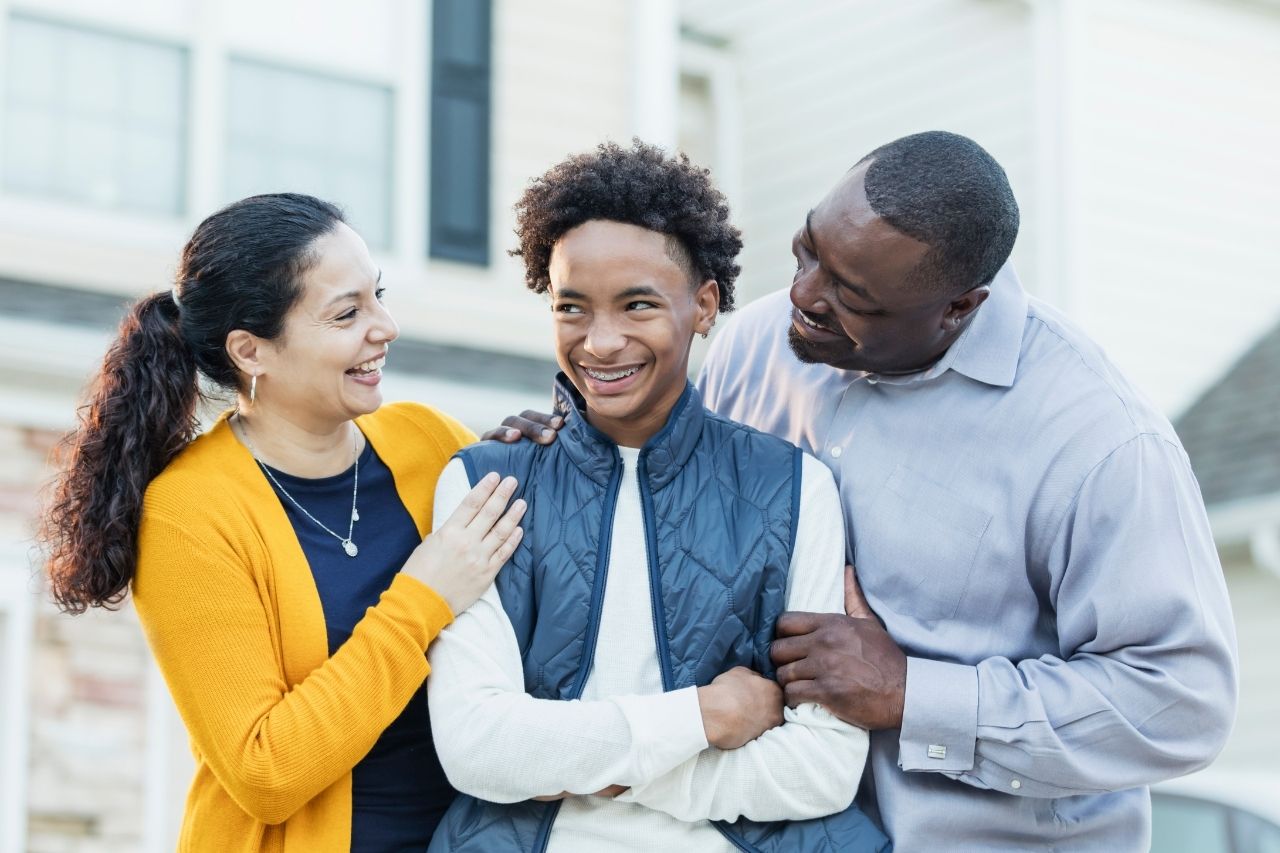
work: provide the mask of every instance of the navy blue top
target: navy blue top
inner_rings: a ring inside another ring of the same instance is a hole
[[[340,542],[301,513],[273,484],[294,528],[315,579],[326,623],[330,655],[347,640],[367,609],[377,603],[420,540],[415,524],[397,493],[391,472],[367,442],[359,460],[358,520],[352,538],[360,550],[355,558],[347,556]],[[425,850],[437,823],[455,795],[438,761],[432,741],[425,684],[413,696],[406,707],[353,770],[352,853],[394,853]],[[333,477],[304,479],[271,469],[271,473],[304,508],[336,533],[346,536],[351,514],[353,468]]]

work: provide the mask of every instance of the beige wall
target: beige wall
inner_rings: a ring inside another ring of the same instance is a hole
[[[740,196],[730,199],[744,236],[742,302],[789,284],[794,267],[789,240],[808,212],[854,162],[880,144],[906,134],[929,129],[949,129],[972,136],[990,150],[1006,168],[1028,219],[1015,252],[1020,261],[1033,253],[1035,236],[1033,68],[1029,7],[1019,2],[974,2],[970,0],[903,0],[899,2],[806,0],[778,4],[764,0],[682,0],[682,22],[697,34],[723,38],[737,75],[741,175],[730,179],[741,186]]]
[[[1175,416],[1280,315],[1275,271],[1280,265],[1280,141],[1280,50],[1280,7],[1270,3],[1198,0],[804,0],[783,4],[757,0],[682,0],[682,22],[698,35],[719,38],[736,71],[741,172],[734,207],[746,241],[742,287],[748,298],[788,284],[793,267],[788,244],[805,213],[858,157],[885,140],[932,127],[953,130],[974,137],[1005,166],[1022,209],[1024,221],[1013,258],[1026,288],[1074,315],[1158,404]]]
[[[1280,238],[1280,5],[1196,0],[1127,0],[1080,5],[1073,48],[1076,57],[1070,104],[1078,118],[1071,190],[1078,210],[1070,310],[1159,403],[1178,413],[1280,317]]]

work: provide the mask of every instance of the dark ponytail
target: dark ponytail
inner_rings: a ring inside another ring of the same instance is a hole
[[[80,613],[92,606],[112,607],[124,599],[135,571],[137,534],[146,487],[193,438],[197,430],[196,407],[201,397],[197,373],[227,390],[238,390],[243,381],[224,348],[229,332],[241,328],[267,340],[280,335],[286,315],[301,295],[301,278],[314,261],[311,245],[343,221],[342,213],[331,204],[305,195],[275,194],[246,198],[202,221],[183,250],[176,287],[138,300],[126,316],[93,384],[88,404],[81,408],[79,428],[67,438],[67,457],[41,525],[40,537],[48,551],[48,569],[54,600],[66,612]]]
[[[145,487],[196,433],[195,409],[198,395],[195,363],[182,340],[176,306],[170,291],[146,297],[132,307],[108,351],[91,392],[90,402],[81,410],[80,426],[69,441],[69,457],[44,523],[44,539],[51,550],[49,566],[53,595],[59,606],[70,612],[82,612],[89,604],[112,605],[123,599],[135,565],[135,540]]]

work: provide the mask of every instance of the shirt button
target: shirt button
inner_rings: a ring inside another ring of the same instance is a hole
[[[1022,785],[1021,781],[1017,779],[1013,779],[1010,784],[1012,789],[1016,790],[1020,789]]]
[[[830,455],[834,458],[839,458],[842,454],[842,448],[839,446],[835,446],[830,449]]]

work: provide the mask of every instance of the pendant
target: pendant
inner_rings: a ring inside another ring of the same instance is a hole
[[[354,522],[358,522],[360,519],[360,517],[357,509],[353,506],[352,514],[351,519]]]
[[[358,553],[358,549],[355,543],[352,540],[348,539],[341,542],[346,553],[350,557],[355,557]]]

